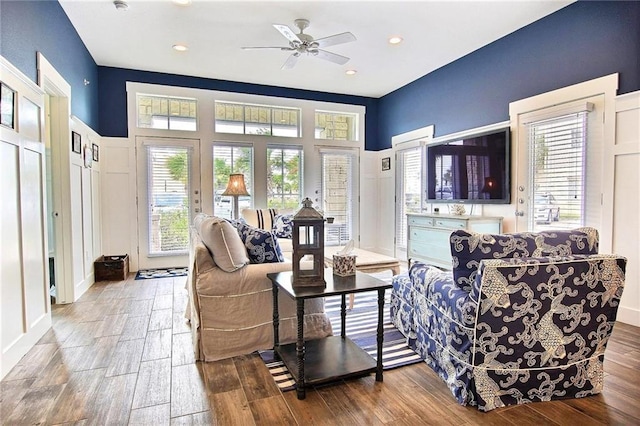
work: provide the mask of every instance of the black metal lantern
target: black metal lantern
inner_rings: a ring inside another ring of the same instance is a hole
[[[295,214],[292,221],[293,225],[292,237],[293,249],[293,262],[292,287],[298,287],[325,286],[324,273],[324,219],[322,215],[312,207],[312,202],[309,198],[305,198],[302,203],[303,207]]]

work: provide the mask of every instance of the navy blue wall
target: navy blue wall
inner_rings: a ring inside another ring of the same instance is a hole
[[[71,112],[103,136],[127,136],[126,103],[126,81],[153,83],[274,96],[364,105],[367,109],[365,128],[367,149],[377,150],[390,147],[391,136],[431,124],[435,124],[436,136],[509,119],[508,104],[513,101],[616,72],[620,74],[620,94],[640,90],[640,1],[579,1],[563,9],[419,79],[379,99],[334,94],[148,72],[102,67],[97,66],[57,1],[10,1],[0,0],[0,53],[33,81],[37,81],[36,52],[41,52],[72,86]],[[88,87],[82,83],[85,78],[92,82]]]
[[[41,52],[44,56],[65,79],[70,84],[72,92],[71,112],[97,132],[99,119],[98,104],[98,67],[83,43],[57,0],[37,1],[9,1],[1,0],[0,5],[0,54],[33,81],[37,83],[37,52]],[[90,85],[84,86],[84,79],[90,80]]]
[[[100,134],[104,136],[121,137],[127,137],[126,85],[126,81],[223,91],[310,100],[333,102],[365,106],[367,113],[365,119],[366,149],[374,149],[378,146],[377,135],[377,99],[371,98],[327,93],[227,81],[126,69],[106,67],[99,67],[100,95]]]
[[[433,124],[437,136],[502,121],[508,120],[508,106],[510,102],[613,73],[619,73],[619,94],[640,90],[640,2],[605,1],[601,2],[582,1],[573,4],[423,77],[379,99],[378,150],[391,147],[391,136]]]

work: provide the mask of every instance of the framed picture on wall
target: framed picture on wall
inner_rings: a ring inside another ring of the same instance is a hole
[[[0,124],[9,128],[15,129],[15,122],[16,96],[15,91],[8,86],[1,82],[0,83]]]
[[[92,144],[92,157],[94,162],[98,162],[99,160],[99,147],[96,143]]]
[[[82,145],[81,144],[81,136],[78,132],[72,131],[72,152],[80,154]]]
[[[382,159],[382,171],[387,171],[391,169],[391,161],[390,157],[386,157]]]

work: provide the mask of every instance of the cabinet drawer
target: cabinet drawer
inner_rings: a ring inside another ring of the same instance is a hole
[[[448,245],[424,243],[410,243],[407,252],[408,258],[422,260],[429,262],[432,262],[440,266],[445,265],[451,266],[451,257],[450,248]]]
[[[429,217],[415,216],[409,216],[408,221],[408,225],[413,226],[433,226],[433,219]]]
[[[432,244],[446,244],[448,247],[451,230],[432,228],[423,228],[413,227],[410,228],[409,239],[412,242],[428,242]]]
[[[440,227],[450,229],[466,229],[467,224],[465,219],[459,219],[461,220],[454,219],[450,219],[444,218],[442,219],[438,218],[434,220],[434,227]]]

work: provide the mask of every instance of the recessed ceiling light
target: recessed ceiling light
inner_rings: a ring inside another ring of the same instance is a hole
[[[399,36],[393,36],[388,39],[388,42],[393,45],[401,43],[403,40],[403,38]]]
[[[191,4],[192,2],[192,0],[173,0],[174,3],[181,6],[186,6]]]
[[[172,46],[174,50],[181,52],[187,51],[188,49],[189,48],[185,45],[181,44],[176,44]]]
[[[345,74],[350,75],[354,75],[358,72],[356,71],[358,70],[350,69],[346,71],[345,70]]]

